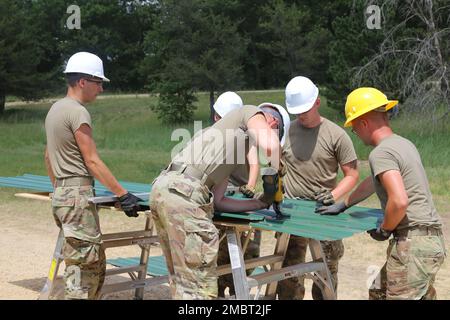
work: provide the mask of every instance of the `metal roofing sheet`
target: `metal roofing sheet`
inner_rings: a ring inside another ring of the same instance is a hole
[[[335,240],[345,238],[357,233],[376,228],[382,219],[383,215],[382,210],[354,206],[338,216],[324,216],[314,213],[315,205],[315,201],[310,201],[289,199],[285,199],[282,206],[282,211],[292,216],[281,221],[271,221],[264,218],[275,214],[270,210],[261,210],[253,212],[231,213],[216,213],[215,219],[228,218],[243,220],[250,222],[251,226],[268,230],[291,233],[293,235],[302,236],[312,238],[319,240]],[[52,192],[53,188],[48,177],[26,174],[25,175],[16,177],[0,177],[0,186],[11,187],[21,189],[27,189],[44,192]],[[150,192],[152,187],[148,184],[136,183],[124,181],[119,182],[130,192],[137,193]],[[107,196],[112,194],[103,185],[96,181],[95,187],[97,196]],[[140,204],[148,205],[148,201],[145,201]],[[239,196],[233,196],[236,198],[242,198]]]

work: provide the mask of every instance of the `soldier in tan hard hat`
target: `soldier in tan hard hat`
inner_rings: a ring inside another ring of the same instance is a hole
[[[290,80],[286,87],[286,105],[288,112],[298,117],[291,123],[282,154],[282,160],[286,170],[284,178],[284,185],[287,198],[296,198],[316,201],[326,204],[332,204],[349,192],[357,183],[359,176],[357,168],[357,156],[350,138],[342,128],[320,115],[319,109],[321,102],[317,86],[308,77],[298,76]],[[338,279],[338,264],[344,253],[344,246],[342,240],[335,241],[321,241],[322,246],[335,290],[337,289]],[[309,242],[309,238],[291,235],[283,267],[305,262],[305,257]],[[281,281],[278,286],[279,299],[303,299],[305,294],[304,277],[300,276]],[[321,289],[314,282],[312,290],[312,297],[316,300],[323,299]],[[344,177],[338,183],[337,178],[339,168],[343,173]]]
[[[442,232],[442,223],[434,205],[427,177],[418,151],[412,142],[394,133],[389,124],[388,113],[399,101],[389,99],[376,88],[364,87],[352,91],[347,98],[345,109],[346,118],[345,127],[351,126],[354,133],[366,144],[374,147],[369,156],[371,175],[356,188],[345,201],[318,210],[337,215],[376,192],[385,216],[379,227],[368,232],[373,239],[379,241],[389,240],[386,263],[380,271],[380,288],[373,285],[369,292],[369,299],[436,299],[436,291],[433,286],[435,277],[443,262],[446,254]]]
[[[106,265],[98,214],[95,205],[88,202],[88,198],[93,197],[94,177],[119,197],[122,208],[128,216],[137,218],[138,198],[128,192],[122,187],[99,157],[92,135],[92,125],[90,115],[86,108],[87,104],[94,101],[103,90],[103,81],[110,81],[104,75],[102,60],[96,55],[86,52],[80,52],[73,55],[68,61],[65,71],[68,88],[66,97],[54,103],[46,116],[45,125],[47,141],[45,153],[45,158],[48,174],[55,189],[53,194],[52,205],[53,214],[57,225],[63,230],[65,239],[62,252],[66,267],[64,276],[65,288],[65,299],[94,299],[99,298],[105,275]]]

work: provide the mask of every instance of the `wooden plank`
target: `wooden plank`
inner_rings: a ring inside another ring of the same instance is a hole
[[[44,201],[51,201],[51,199],[49,195],[49,193],[15,193],[14,196],[22,198],[37,200]]]

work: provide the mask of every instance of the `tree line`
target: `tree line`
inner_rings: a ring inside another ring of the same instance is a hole
[[[195,109],[195,93],[199,91],[209,92],[211,107],[219,92],[230,90],[284,88],[289,79],[296,75],[306,75],[318,84],[332,107],[342,110],[347,93],[357,86],[375,86],[392,96],[404,101],[410,110],[433,110],[438,117],[449,113],[450,7],[447,0],[382,0],[378,1],[360,0],[293,1],[285,0],[129,0],[1,0],[0,5],[0,114],[4,109],[5,97],[11,95],[26,99],[36,99],[61,91],[64,81],[62,70],[67,59],[76,51],[88,51],[99,55],[103,60],[107,76],[112,80],[107,89],[124,92],[154,92],[159,94],[159,103],[152,107],[163,122],[181,122],[191,120]],[[68,9],[72,4],[79,7],[79,17],[75,17]],[[78,19],[79,28],[71,28],[70,19]],[[372,28],[369,20],[378,22],[378,26]],[[378,9],[369,12],[368,7]]]

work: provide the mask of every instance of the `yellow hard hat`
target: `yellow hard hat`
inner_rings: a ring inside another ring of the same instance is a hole
[[[384,94],[379,90],[374,88],[368,87],[362,87],[357,89],[356,89],[349,94],[346,101],[345,109],[346,121],[344,127],[352,126],[352,121],[357,118],[373,110],[384,112],[389,110],[399,103],[397,100],[388,100],[385,94]],[[381,109],[377,109],[381,107]]]

